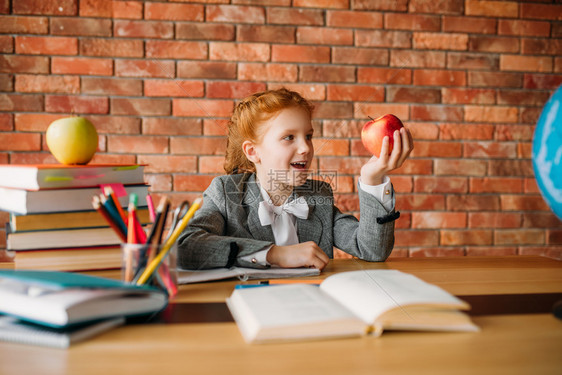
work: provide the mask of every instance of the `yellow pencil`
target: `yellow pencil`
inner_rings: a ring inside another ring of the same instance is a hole
[[[138,285],[142,285],[147,282],[150,277],[157,268],[169,251],[187,225],[189,221],[200,207],[203,198],[197,198],[192,204],[188,211],[177,226],[173,230],[172,234],[165,243],[159,254],[149,264],[141,275],[136,284]]]

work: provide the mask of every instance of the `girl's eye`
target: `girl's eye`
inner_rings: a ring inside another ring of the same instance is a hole
[[[284,137],[283,140],[285,140],[289,141],[294,139],[294,136],[292,135],[288,135]]]
[[[307,140],[312,140],[313,136],[312,134],[308,134],[306,137]]]

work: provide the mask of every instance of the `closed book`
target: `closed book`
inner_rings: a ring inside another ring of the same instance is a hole
[[[428,283],[412,275],[395,270],[366,270],[341,273],[328,277],[318,286],[299,284],[268,286],[235,290],[227,300],[227,304],[245,340],[250,343],[260,343],[357,336],[369,334],[380,335],[385,330],[458,331],[478,331],[478,327],[473,324],[468,316],[460,311],[470,308],[468,304],[436,286]]]
[[[0,341],[4,341],[28,345],[51,347],[62,349],[66,349],[73,344],[91,338],[126,323],[123,317],[107,319],[83,325],[74,326],[67,328],[58,329],[30,323],[8,316],[0,316]]]
[[[156,313],[166,307],[168,302],[168,297],[165,291],[146,285],[127,284],[121,281],[75,273],[47,271],[9,270],[0,270],[0,313],[18,318],[25,321],[52,327],[67,327],[108,318],[136,316]]]
[[[35,191],[0,187],[0,210],[2,210],[24,215],[34,213],[61,212],[92,210],[92,196],[101,194],[101,189],[97,187],[69,189],[40,190]],[[127,194],[136,193],[138,196],[138,206],[143,207],[147,207],[146,197],[148,194],[148,185],[127,185],[125,188]],[[125,195],[118,198],[120,204],[125,208],[128,204],[128,196]]]
[[[55,249],[15,251],[0,250],[0,261],[11,262],[13,269],[43,270],[60,271],[81,271],[96,270],[119,269],[122,263],[121,249],[120,246],[106,246],[102,247],[90,247]]]
[[[101,214],[93,209],[88,211],[66,212],[57,212],[33,214],[23,215],[11,214],[9,221],[12,232],[23,231],[63,229],[101,227],[107,227],[108,223]],[[136,212],[141,224],[149,224],[150,220],[148,208],[139,207]]]
[[[94,228],[61,230],[33,231],[23,232],[11,232],[9,225],[7,225],[7,243],[6,248],[9,250],[20,250],[18,251],[41,249],[68,248],[91,246],[117,245],[122,242],[120,238],[116,233],[113,228]]]
[[[144,166],[132,164],[98,164],[76,165],[50,164],[32,165],[0,164],[0,186],[20,189],[33,190],[52,188],[89,187],[105,184],[119,183],[122,184],[144,184]]]

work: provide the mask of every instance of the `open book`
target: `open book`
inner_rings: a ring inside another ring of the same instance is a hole
[[[371,333],[379,335],[385,330],[431,330],[454,331],[478,331],[478,327],[473,324],[468,316],[458,310],[469,309],[469,305],[440,288],[427,283],[412,275],[395,270],[366,270],[341,273],[326,278],[319,287],[311,285],[299,284],[272,286],[244,289],[236,289],[227,300],[227,304],[245,340],[250,343],[255,343],[336,337],[359,336]]]
[[[225,279],[236,278],[244,281],[251,279],[265,279],[297,277],[316,276],[320,275],[320,270],[312,268],[275,268],[259,269],[239,267],[233,267],[231,268],[220,268],[205,270],[190,270],[178,269],[178,284],[185,284],[219,280]]]
[[[168,304],[168,297],[164,291],[148,286],[138,286],[115,280],[73,273],[49,271],[0,270],[0,313],[12,316],[22,320],[55,328],[66,327],[109,318],[142,315],[155,313],[163,309]]]

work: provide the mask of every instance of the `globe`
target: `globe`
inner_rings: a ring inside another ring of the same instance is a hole
[[[560,86],[550,98],[543,108],[534,132],[532,148],[532,159],[535,176],[539,189],[543,197],[558,218],[562,219],[562,86]]]

